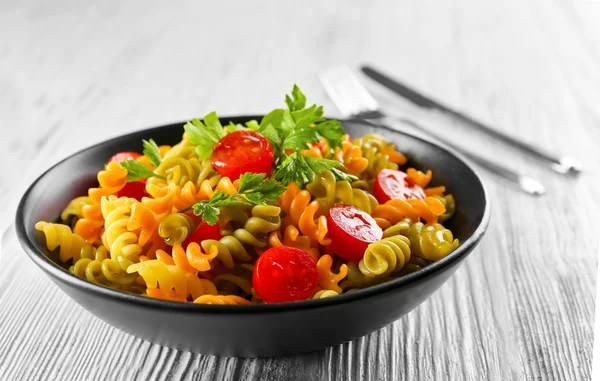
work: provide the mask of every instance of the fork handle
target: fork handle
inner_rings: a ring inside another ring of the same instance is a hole
[[[469,151],[454,146],[450,148],[465,156],[482,167],[515,185],[523,191],[531,195],[538,196],[543,195],[546,191],[543,184],[531,177],[520,173],[502,165],[495,163],[484,157]],[[400,128],[394,127],[394,122],[407,124],[420,130],[439,140],[441,140],[427,129],[411,120],[398,117],[388,117],[378,120],[374,123],[383,128],[393,131],[402,132]]]

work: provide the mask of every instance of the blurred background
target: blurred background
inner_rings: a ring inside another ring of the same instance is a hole
[[[349,370],[359,378],[366,368],[351,361],[354,355],[376,367],[377,363],[364,348],[369,341],[401,340],[404,349],[378,355],[395,372],[423,379],[496,379],[549,377],[555,379],[583,379],[591,373],[591,364],[598,216],[600,117],[600,2],[587,0],[425,1],[307,1],[291,3],[276,1],[165,2],[155,1],[0,1],[0,141],[4,142],[0,155],[0,232],[12,222],[18,200],[32,181],[54,163],[83,148],[127,132],[202,116],[215,109],[220,116],[259,114],[284,105],[284,95],[297,83],[312,103],[323,104],[328,116],[340,115],[316,77],[321,70],[343,62],[356,72],[389,114],[403,113],[427,123],[453,145],[463,146],[544,181],[549,194],[538,200],[522,194],[486,171],[480,171],[493,201],[494,217],[489,235],[476,255],[432,300],[381,334],[323,354],[290,360],[292,365],[306,364],[322,375],[345,375],[344,359],[351,359]],[[416,108],[359,73],[362,64],[372,65],[449,105],[501,129],[552,150],[570,154],[582,161],[586,171],[576,179],[558,175],[538,162],[484,134]],[[175,368],[184,363],[201,370],[209,360],[141,343],[141,353],[151,353],[139,365],[151,368],[157,358]],[[275,359],[268,363],[247,362],[262,375],[285,375]],[[435,322],[434,330],[418,323],[425,317]],[[35,341],[23,345],[35,355]],[[439,365],[431,358],[443,352]],[[126,361],[136,363],[136,354],[130,354]],[[72,348],[86,344],[77,338]],[[15,369],[5,364],[0,371]],[[225,361],[219,369],[227,374]]]

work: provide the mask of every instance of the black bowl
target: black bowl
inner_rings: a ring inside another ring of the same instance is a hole
[[[479,178],[467,164],[448,151],[422,139],[407,134],[387,132],[357,121],[344,122],[345,130],[355,137],[370,132],[380,132],[409,157],[409,164],[417,168],[434,170],[435,184],[444,184],[455,197],[457,205],[456,214],[447,224],[462,244],[450,255],[424,269],[390,282],[331,298],[269,305],[204,305],[157,300],[117,291],[85,281],[69,273],[48,258],[43,236],[33,228],[37,220],[54,221],[72,198],[86,194],[88,188],[97,184],[96,175],[110,156],[119,151],[139,151],[142,139],[152,138],[160,144],[174,144],[181,140],[183,122],[131,133],[82,150],[57,164],[40,176],[28,189],[21,200],[16,217],[16,231],[21,244],[31,259],[69,296],[93,314],[119,329],[143,339],[170,347],[199,353],[228,356],[256,357],[288,355],[317,350],[352,340],[372,332],[394,321],[415,308],[446,282],[481,239],[487,227],[490,212],[486,192]],[[238,123],[261,117],[244,117],[220,118],[224,121]]]

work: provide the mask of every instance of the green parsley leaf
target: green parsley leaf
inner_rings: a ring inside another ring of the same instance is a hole
[[[188,134],[189,141],[193,144],[197,145],[196,151],[201,161],[211,156],[214,144],[220,140],[225,135],[221,124],[215,112],[211,112],[205,116],[204,120],[206,125],[197,119],[194,118],[191,122],[187,122],[184,126],[184,129]]]
[[[314,180],[317,175],[323,172],[340,168],[345,169],[344,165],[338,161],[319,158],[314,158],[303,155],[300,151],[296,151],[296,152],[286,157],[279,167],[275,175],[275,179],[281,182],[285,185],[294,182],[301,186]]]
[[[308,149],[308,143],[315,142],[319,142],[319,135],[316,129],[311,127],[307,127],[294,129],[290,134],[285,137],[282,144],[282,149],[296,149],[294,150]]]
[[[227,133],[231,133],[237,131],[247,129],[241,124],[235,124],[232,122],[231,121],[227,128]],[[254,121],[251,121],[246,124],[249,125],[247,124]],[[256,122],[255,120],[254,122]]]
[[[136,160],[125,160],[119,163],[121,167],[127,170],[127,174],[126,181],[129,182],[152,177],[157,177],[166,180],[166,178],[158,175],[151,171],[147,166]]]
[[[195,203],[192,208],[195,215],[202,215],[202,220],[212,225],[216,224],[218,221],[218,215],[220,212],[218,208],[214,206],[207,203]]]
[[[285,191],[285,187],[277,181],[273,179],[266,179],[261,182],[259,186],[255,188],[253,193],[260,194],[264,200],[269,201],[273,201],[278,200],[279,196]]]
[[[273,125],[269,124],[260,131],[261,134],[270,141],[272,148],[274,149],[276,156],[278,151],[279,153],[281,143],[281,139],[277,131]]]
[[[292,96],[291,99],[287,94],[285,100],[289,110],[293,112],[294,111],[304,109],[306,104],[306,98],[297,85],[294,85],[292,92]]]
[[[246,127],[251,130],[254,131],[259,131],[260,127],[259,122],[255,120],[251,120],[246,122],[245,123]]]
[[[344,172],[336,168],[332,168],[331,171],[334,174],[336,181],[344,181],[353,182],[358,180],[358,177]]]
[[[319,158],[314,158],[306,156],[304,158],[311,169],[316,175],[326,171],[331,170],[335,168],[345,168],[341,162],[334,160]]]
[[[240,177],[240,184],[239,191],[230,196],[223,191],[216,191],[209,200],[205,200],[199,201],[181,211],[192,209],[195,215],[202,215],[202,220],[212,225],[218,222],[219,207],[242,205],[264,204],[268,201],[273,201],[278,199],[280,194],[285,190],[284,186],[278,182],[272,179],[264,180],[265,174],[256,174],[248,172],[244,174]]]
[[[342,147],[342,137],[346,134],[342,126],[339,121],[335,120],[327,120],[326,122],[320,123],[316,125],[317,132],[327,141],[331,149],[338,147]]]
[[[302,155],[298,151],[288,156],[287,156],[279,166],[275,175],[275,179],[281,182],[286,186],[291,183],[294,182],[301,186],[312,181],[315,177],[311,177],[311,170],[305,160],[301,159]]]
[[[160,152],[159,148],[154,140],[150,139],[149,141],[143,140],[143,154],[149,159],[151,166],[158,167],[161,163],[161,159]]]
[[[252,190],[259,186],[264,179],[265,175],[263,174],[259,174],[248,172],[241,175],[239,179],[240,179],[240,184],[239,188],[238,193],[242,193],[247,191]]]

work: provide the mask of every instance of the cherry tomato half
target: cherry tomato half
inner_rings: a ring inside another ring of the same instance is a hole
[[[182,243],[183,249],[187,248],[188,244],[192,242],[195,242],[199,244],[203,241],[209,239],[215,240],[219,240],[224,237],[220,233],[218,224],[210,225],[205,222],[200,224],[196,230],[186,238],[186,240]]]
[[[262,254],[257,261],[254,267],[252,281],[253,286],[258,296],[267,303],[271,303],[286,302],[304,300],[310,297],[316,288],[318,281],[318,272],[316,263],[312,257],[305,251],[291,247],[281,246],[269,249]]]
[[[384,169],[377,176],[373,188],[373,195],[381,205],[382,204],[392,199],[398,199],[402,200],[411,199],[423,199],[426,197],[422,188],[411,180],[404,172],[396,170]]]
[[[130,182],[126,183],[124,187],[116,193],[117,197],[125,197],[134,198],[139,201],[141,201],[142,197],[148,196],[145,190],[145,182],[139,181]]]
[[[125,152],[120,152],[112,156],[107,162],[107,164],[114,161],[114,162],[119,163],[126,160],[136,160],[140,157],[142,156],[142,155],[136,152],[131,152],[127,151]]]
[[[383,236],[383,232],[374,219],[367,213],[355,207],[346,205],[339,205],[330,209],[327,217],[328,227],[327,237],[332,241],[329,247],[334,253],[347,260],[352,261],[358,261],[363,258],[367,246],[372,243],[381,240]]]
[[[269,174],[272,170],[274,158],[272,147],[266,138],[262,135],[252,131],[240,130],[231,133],[227,135],[214,145],[212,160],[212,164],[221,176],[228,177],[233,181],[237,179],[243,174],[247,172]]]

